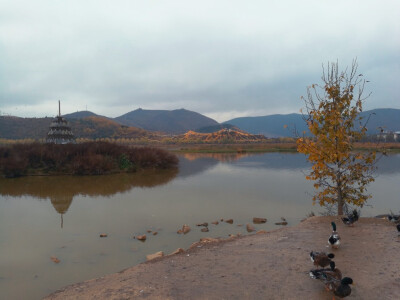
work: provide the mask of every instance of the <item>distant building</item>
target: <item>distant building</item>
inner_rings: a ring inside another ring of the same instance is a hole
[[[400,135],[400,131],[396,131],[395,133],[394,131],[394,139],[395,141],[399,140]]]
[[[59,102],[59,114],[53,120],[50,125],[49,131],[47,135],[46,142],[49,143],[60,144],[64,144],[75,143],[75,138],[69,125],[68,124],[67,120],[61,116],[60,107],[60,100]]]

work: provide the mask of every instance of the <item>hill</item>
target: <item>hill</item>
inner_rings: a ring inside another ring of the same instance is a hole
[[[108,118],[100,115],[98,115],[90,111],[76,111],[78,112],[62,115],[67,119],[79,118],[96,117],[101,117]]]
[[[245,117],[237,118],[224,122],[224,124],[231,124],[253,134],[262,134],[268,137],[294,137],[294,130],[300,133],[308,130],[301,114],[291,114],[283,115],[277,114],[273,115],[254,117]],[[400,131],[400,109],[375,109],[373,110],[365,111],[360,114],[365,118],[371,116],[367,126],[368,130],[367,134],[377,134],[380,130],[380,126],[386,131]],[[287,124],[287,128],[283,127]]]
[[[0,138],[7,139],[38,139],[46,137],[49,129],[50,124],[53,119],[48,117],[44,118],[25,118],[10,116],[0,116]]]
[[[400,109],[394,109],[387,108],[383,109],[376,109],[363,112],[360,115],[367,119],[370,114],[371,116],[367,126],[368,130],[367,134],[375,134],[379,133],[381,128],[385,131],[391,131],[393,132],[400,131]]]
[[[80,138],[96,139],[97,138],[112,138],[116,139],[123,138],[153,138],[157,136],[157,134],[141,129],[122,125],[110,119],[93,114],[92,116],[81,118],[67,118],[75,137]],[[25,118],[5,116],[0,116],[0,138],[7,139],[42,139],[46,137],[49,129],[49,126],[53,118]]]
[[[201,133],[211,133],[219,131],[223,129],[228,129],[238,131],[242,131],[241,129],[233,125],[229,124],[217,124],[219,125],[215,125],[203,127],[196,129],[196,132]]]
[[[276,114],[274,115],[263,116],[253,117],[243,117],[237,118],[224,122],[238,127],[250,133],[255,134],[260,134],[264,135],[268,137],[294,137],[293,130],[296,129],[299,133],[307,129],[306,125],[302,118],[302,114],[288,114],[286,115]],[[287,128],[283,127],[287,124]]]
[[[217,125],[219,124],[217,121],[195,112],[183,109],[173,110],[170,111],[166,110],[144,110],[140,108],[113,119],[124,125],[137,127],[151,131],[160,131],[172,134],[181,134],[191,130],[195,130],[202,127]]]
[[[189,131],[184,134],[174,138],[173,140],[178,143],[214,143],[218,144],[223,143],[253,143],[264,142],[267,140],[265,136],[261,135],[254,135],[239,131],[224,129],[216,132],[210,133],[200,133],[192,131]]]
[[[113,120],[104,117],[96,116],[92,116],[79,119],[69,119],[70,124],[73,131],[76,137],[93,139],[100,138],[111,138],[115,139],[126,138],[153,138],[159,135],[155,134],[157,133],[150,132],[139,128],[122,125]]]

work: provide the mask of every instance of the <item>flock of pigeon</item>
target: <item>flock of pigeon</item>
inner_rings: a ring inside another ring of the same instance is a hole
[[[349,296],[351,293],[351,289],[350,285],[354,283],[351,277],[342,277],[341,271],[336,267],[335,263],[332,259],[334,258],[334,253],[329,253],[312,251],[309,256],[316,267],[322,267],[318,269],[314,269],[309,272],[310,278],[317,279],[323,282],[327,291],[332,291],[336,297],[343,298]],[[332,234],[329,236],[328,243],[331,247],[335,249],[339,248],[340,242],[340,237],[336,230],[336,226],[335,222],[331,222],[332,228]],[[355,222],[359,220],[359,214],[357,210],[353,210],[353,212],[347,216],[342,218],[343,223],[348,226],[353,226]],[[395,224],[400,238],[400,215],[395,215],[392,213],[387,217],[389,221]]]
[[[351,293],[351,289],[350,285],[354,283],[351,277],[342,277],[342,272],[336,267],[335,263],[332,259],[335,257],[333,253],[329,253],[312,251],[310,255],[311,260],[316,267],[322,267],[320,268],[311,270],[309,274],[311,278],[319,280],[324,283],[326,290],[332,292],[336,297],[343,298],[349,296]],[[337,249],[340,245],[340,237],[337,231],[335,222],[331,222],[332,228],[332,233],[329,237],[328,242],[331,247]],[[345,225],[352,226],[359,218],[359,213],[354,209],[353,212],[347,216],[342,218],[342,220]]]

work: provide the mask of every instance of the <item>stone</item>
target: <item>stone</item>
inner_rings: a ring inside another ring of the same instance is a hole
[[[186,251],[182,248],[179,248],[177,249],[170,254],[171,255],[173,255],[185,252]]]
[[[253,219],[253,223],[255,224],[259,224],[266,223],[267,221],[267,219],[265,218],[254,217]]]
[[[246,228],[247,232],[252,232],[256,230],[251,224],[246,224]]]
[[[182,226],[182,229],[180,229],[176,232],[179,234],[186,234],[191,231],[191,229],[189,225],[185,224]]]
[[[285,221],[283,222],[276,222],[275,225],[286,225],[289,223]]]
[[[204,227],[206,228],[202,228],[201,231],[202,232],[209,232],[209,231],[208,227]]]
[[[200,242],[203,243],[218,242],[219,240],[215,238],[205,237],[206,238],[202,238],[201,237]]]
[[[206,222],[202,223],[196,224],[196,226],[201,226],[208,227],[208,223]]]
[[[265,234],[268,232],[265,230],[260,230],[255,233],[257,234]]]
[[[156,231],[152,233],[154,236],[158,234],[158,231],[157,233]]]
[[[224,221],[227,223],[232,224],[233,224],[233,219],[229,219]]]
[[[104,234],[100,234],[100,237],[103,238],[108,236],[109,235],[102,233]]]
[[[201,247],[201,243],[199,242],[195,242],[191,244],[189,248],[190,249],[197,248]]]
[[[145,241],[147,239],[146,235],[140,235],[135,238],[141,241]]]
[[[153,260],[154,259],[159,258],[164,256],[164,253],[161,251],[157,252],[153,254],[150,254],[146,256],[147,261]]]
[[[58,264],[59,262],[60,264],[60,261],[57,257],[51,256],[50,258],[53,262]]]
[[[215,221],[210,224],[217,225],[220,223],[218,221]]]

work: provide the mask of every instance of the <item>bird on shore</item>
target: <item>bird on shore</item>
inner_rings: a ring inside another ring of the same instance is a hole
[[[351,293],[351,288],[349,285],[353,284],[353,282],[352,278],[348,277],[344,277],[340,282],[335,281],[333,284],[333,289],[334,295],[339,297],[340,298],[344,298],[350,295]]]
[[[324,282],[324,283],[328,283],[332,280],[340,280],[342,279],[342,275],[341,271],[337,268],[334,261],[329,262],[330,268],[316,269],[311,270],[309,274],[311,278],[316,279],[318,279]]]
[[[334,254],[332,253],[326,254],[328,253],[322,252],[311,251],[310,254],[310,258],[313,263],[315,266],[319,266],[323,268],[329,265],[331,261],[334,257]]]
[[[356,221],[358,221],[359,217],[359,214],[357,210],[355,208],[352,213],[348,215],[346,216],[348,217],[343,217],[341,218],[344,224],[349,226],[353,226]]]
[[[335,264],[332,260],[330,263],[330,268],[310,270],[309,274],[311,278],[320,280],[324,284],[327,291],[332,291],[336,297],[343,298],[349,296],[351,293],[351,289],[349,285],[353,284],[353,280],[349,277],[342,278],[342,274],[340,270],[336,268]]]
[[[400,224],[397,224],[397,227],[396,225],[399,235],[400,238]]]
[[[400,223],[400,215],[396,215],[392,214],[390,215],[388,215],[388,220],[395,224]]]
[[[331,222],[332,228],[332,233],[329,237],[328,241],[329,245],[333,248],[338,248],[340,244],[340,237],[336,230],[336,226],[335,222]]]

